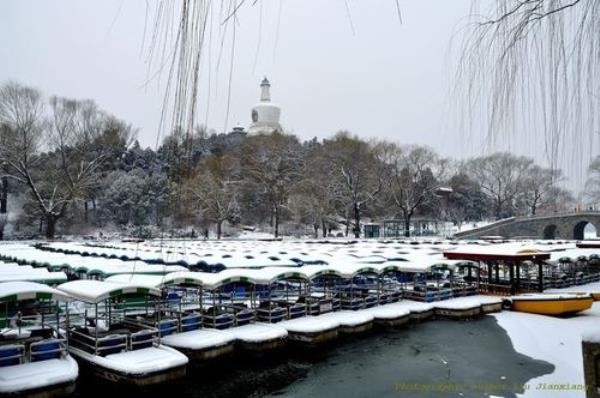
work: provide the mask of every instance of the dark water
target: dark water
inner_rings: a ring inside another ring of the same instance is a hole
[[[188,377],[181,382],[143,392],[129,392],[127,396],[204,397],[345,397],[484,397],[490,394],[511,397],[521,392],[530,379],[552,372],[553,365],[516,353],[505,331],[498,325],[493,317],[487,316],[481,319],[469,322],[449,321],[431,321],[396,331],[378,332],[359,338],[343,339],[330,348],[316,351],[288,350],[279,356],[249,359],[236,357],[209,366],[188,368]],[[112,391],[123,394],[121,389],[84,380],[78,387],[77,396],[110,395]]]

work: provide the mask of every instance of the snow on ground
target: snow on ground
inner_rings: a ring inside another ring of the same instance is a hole
[[[545,375],[528,381],[529,389],[521,396],[530,397],[585,397],[585,392],[571,388],[564,390],[537,389],[542,382],[548,385],[559,384],[584,385],[581,335],[600,331],[600,302],[596,302],[591,309],[571,318],[562,318],[509,311],[494,314],[500,326],[506,330],[516,351],[533,358],[549,362],[555,366],[555,371],[551,374]],[[585,286],[578,286],[577,289],[581,290]]]

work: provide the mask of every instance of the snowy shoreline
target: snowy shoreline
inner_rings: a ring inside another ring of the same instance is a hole
[[[582,335],[600,331],[600,302],[595,302],[591,309],[569,318],[562,318],[509,311],[493,314],[499,324],[508,334],[516,351],[534,359],[546,361],[554,365],[555,369],[553,373],[532,379],[527,383],[530,388],[518,396],[529,397],[585,397],[585,390],[581,388],[584,384],[583,362],[581,345]],[[581,286],[575,286],[564,289],[553,289],[548,292],[600,292],[600,282]],[[562,386],[567,388],[553,388]]]

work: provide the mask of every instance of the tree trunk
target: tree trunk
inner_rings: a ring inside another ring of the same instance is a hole
[[[55,235],[55,231],[57,219],[56,216],[55,216],[51,214],[47,214],[46,217],[46,238],[50,240],[54,239]]]
[[[88,221],[88,201],[86,200],[84,200],[84,221],[87,225]]]
[[[2,177],[1,181],[1,185],[2,189],[0,193],[0,214],[6,214],[7,212],[7,208],[8,186],[8,177]]]
[[[406,237],[410,237],[410,222],[412,215],[407,213],[407,214],[404,215],[404,236]]]
[[[277,238],[279,237],[279,215],[278,206],[275,206],[274,209],[274,237]]]
[[[222,225],[223,221],[222,220],[218,220],[220,221],[217,221],[217,239],[220,240],[222,233]]]
[[[500,220],[501,218],[502,208],[502,204],[501,202],[497,202],[495,210],[495,214],[496,220]]]
[[[317,239],[319,236],[319,224],[317,223],[313,223],[314,234],[314,238]]]
[[[355,222],[354,233],[355,238],[360,238],[360,207],[358,203],[354,203],[354,218]]]
[[[322,221],[322,237],[325,238],[327,237],[327,230],[325,221]]]

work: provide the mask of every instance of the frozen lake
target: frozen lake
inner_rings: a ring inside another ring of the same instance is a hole
[[[468,322],[436,320],[389,332],[377,332],[367,336],[340,341],[328,350],[308,355],[304,353],[287,354],[279,359],[256,358],[251,360],[235,358],[220,366],[201,369],[188,368],[188,378],[177,385],[164,386],[166,395],[182,397],[346,397],[443,397],[452,396],[479,397],[491,395],[513,397],[527,387],[528,380],[553,372],[554,368],[551,364],[530,358],[515,351],[504,329],[500,327],[494,317],[486,316],[481,319]],[[94,393],[99,388],[106,392],[106,386],[98,386],[84,380],[78,388],[77,396],[83,397]],[[160,389],[153,389],[153,393],[159,393]]]

